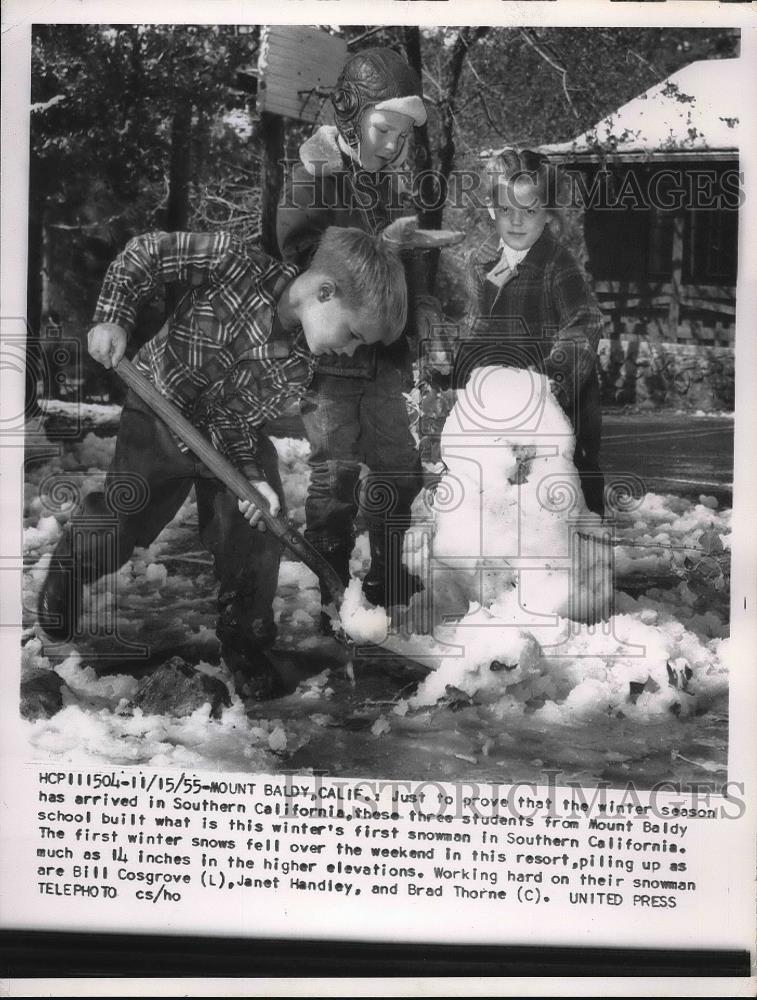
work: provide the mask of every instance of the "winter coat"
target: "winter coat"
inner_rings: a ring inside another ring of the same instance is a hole
[[[307,267],[323,233],[329,226],[352,227],[379,234],[391,221],[409,213],[402,203],[407,184],[404,172],[393,168],[376,173],[354,168],[348,156],[342,152],[337,142],[338,132],[334,126],[321,126],[300,148],[300,162],[294,164],[286,180],[283,198],[277,213],[277,238],[283,259],[302,268]],[[382,345],[357,347],[352,357],[320,358],[317,371],[327,374],[371,378],[375,374],[377,357],[384,357],[403,370],[409,363],[408,344],[404,336],[389,347]]]
[[[95,323],[117,323],[129,334],[134,329],[138,307],[160,283],[182,282],[193,286],[160,332],[139,350],[134,363],[181,412],[208,435],[213,445],[251,479],[263,479],[258,453],[258,428],[280,413],[292,396],[300,394],[311,379],[316,364],[301,329],[290,335],[274,326],[276,305],[283,291],[298,273],[296,268],[282,263],[225,233],[154,233],[133,238],[107,270],[93,319]]]
[[[519,368],[532,367],[543,372],[552,380],[557,398],[575,423],[580,422],[581,401],[597,381],[596,360],[603,323],[603,316],[596,300],[573,256],[553,235],[547,226],[525,257],[499,286],[486,277],[500,258],[499,240],[495,235],[470,254],[466,268],[470,304],[466,339],[460,344],[455,367],[455,384],[462,388],[472,368],[485,364],[507,364]]]

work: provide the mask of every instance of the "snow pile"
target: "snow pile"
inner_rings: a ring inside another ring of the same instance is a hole
[[[211,761],[216,770],[266,770],[272,767],[271,753],[279,753],[287,746],[288,740],[281,721],[262,719],[250,723],[241,702],[235,698],[219,720],[211,720],[209,703],[182,719],[167,715],[145,715],[139,709],[127,714],[122,707],[107,705],[95,710],[79,702],[66,706],[50,720],[40,720],[30,724],[30,739],[37,750],[52,758],[78,765],[89,765],[107,760],[114,764],[146,764],[154,766],[201,767]]]
[[[168,571],[165,565],[158,563],[150,563],[145,570],[145,579],[155,590],[159,590],[166,584],[168,577]]]
[[[449,695],[451,689],[476,699],[477,703],[494,705],[501,718],[532,712],[539,718],[562,723],[585,721],[613,714],[644,722],[672,711],[683,716],[706,707],[726,691],[727,671],[721,659],[722,639],[704,640],[668,614],[645,621],[643,611],[614,615],[606,628],[576,630],[568,619],[562,619],[554,630],[552,647],[542,645],[529,631],[504,628],[495,614],[480,608],[468,614],[456,627],[439,630],[438,637],[465,644],[455,655],[446,656],[409,702],[412,709],[430,705]]]
[[[139,764],[202,767],[210,762],[217,770],[272,770],[272,757],[302,742],[296,732],[289,734],[279,718],[248,718],[247,708],[234,693],[230,678],[223,666],[201,662],[197,669],[221,680],[230,689],[231,705],[224,710],[220,719],[212,718],[210,702],[181,719],[168,714],[146,714],[140,708],[129,709],[128,703],[139,687],[139,679],[123,674],[99,676],[91,666],[83,666],[80,653],[73,653],[55,667],[55,671],[67,683],[63,690],[64,707],[51,718],[29,722],[29,740],[38,753],[48,758],[80,765],[89,765],[106,760],[114,764]],[[41,655],[42,642],[33,637],[23,649],[23,665],[50,669],[50,661]]]
[[[67,401],[52,399],[47,399],[42,402],[46,414],[59,416],[68,418],[71,422],[82,423],[91,423],[97,425],[108,425],[117,424],[121,411],[121,406],[114,404],[107,404],[87,403],[79,400],[73,401]]]
[[[304,507],[309,481],[309,471],[306,464],[310,453],[309,443],[305,440],[294,438],[271,438],[276,449],[279,461],[279,470],[286,499],[288,515],[293,520],[299,523],[304,523],[305,518]],[[301,475],[304,467],[307,475]]]
[[[81,657],[78,653],[73,653],[55,667],[56,672],[65,682],[68,688],[76,697],[74,704],[86,705],[97,708],[118,706],[124,701],[128,701],[136,692],[140,684],[136,678],[126,675],[106,675],[100,678],[91,666],[82,666]],[[32,640],[27,646],[32,646],[36,640]]]
[[[356,642],[362,642],[379,644],[386,639],[391,622],[383,608],[368,605],[362,594],[362,585],[360,580],[352,578],[346,590],[342,604],[339,610],[341,624],[346,634]]]
[[[648,493],[630,506],[628,511],[618,516],[614,530],[619,544],[615,549],[615,572],[619,579],[637,575],[662,577],[672,575],[683,576],[686,571],[695,570],[701,576],[706,576],[715,590],[724,590],[725,584],[721,561],[730,548],[731,514],[729,510],[719,512],[715,498],[702,495],[696,505],[685,499]]]
[[[696,614],[696,597],[683,583],[675,594],[676,609],[686,625],[663,604],[623,598],[615,615],[610,615],[611,549],[602,537],[600,519],[586,510],[572,458],[574,443],[567,420],[541,377],[525,370],[477,369],[448,418],[442,437],[442,456],[447,469],[433,498],[434,527],[423,554],[428,561],[431,595],[418,595],[415,604],[425,602],[437,642],[447,645],[447,654],[409,702],[413,708],[431,705],[455,692],[495,705],[500,714],[534,712],[555,721],[576,721],[615,711],[642,721],[672,710],[684,716],[724,692],[727,672],[719,656],[723,623],[715,613]],[[663,538],[682,538],[682,552],[707,530],[710,547],[724,549],[719,533],[725,521],[708,505],[647,496],[631,514],[627,535],[630,543],[659,541],[650,526],[664,525]],[[411,555],[419,553],[417,541],[409,545]]]
[[[60,526],[58,521],[54,516],[40,517],[36,526],[24,527],[23,538],[23,550],[25,554],[31,553],[44,547],[55,545],[60,535]]]
[[[105,470],[110,464],[115,446],[115,437],[99,438],[90,432],[82,442],[72,444],[59,454],[54,454],[57,445],[36,435],[33,444],[42,448],[39,458],[30,446],[25,474],[24,507],[25,511],[24,551],[30,553],[52,547],[58,538],[60,526],[65,524],[86,494],[103,489]]]
[[[525,611],[534,621],[541,615],[565,614],[581,605],[590,621],[603,616],[609,554],[597,534],[602,522],[586,508],[572,457],[575,443],[569,422],[549,391],[546,379],[526,370],[490,367],[476,370],[446,421],[442,438],[442,457],[447,470],[433,497],[434,530],[430,554],[434,572],[434,590],[457,588],[456,598],[485,605],[498,601],[505,617],[514,614],[522,620]],[[582,563],[578,566],[574,549],[579,546]],[[575,531],[582,532],[577,543]]]
[[[89,432],[80,444],[75,446],[67,461],[63,463],[64,467],[82,467],[88,470],[103,470],[108,468],[112,459],[115,448],[115,437],[99,437],[93,432]]]
[[[322,700],[332,698],[335,691],[329,686],[330,676],[330,670],[326,669],[314,676],[307,678],[301,682],[298,688],[299,697],[304,701]]]
[[[101,488],[116,438],[87,437],[80,443],[65,441],[56,456],[49,441],[26,466],[23,666],[54,670],[65,680],[64,709],[49,719],[25,723],[36,755],[61,761],[149,764],[274,772],[284,756],[301,770],[322,764],[340,774],[351,765],[341,740],[359,740],[363,725],[385,774],[387,744],[396,739],[397,772],[426,774],[432,766],[455,781],[471,772],[448,769],[454,761],[492,760],[498,781],[517,760],[512,779],[523,778],[522,759],[540,768],[545,760],[595,775],[611,760],[638,759],[646,770],[650,745],[657,740],[662,777],[670,773],[670,748],[685,749],[684,731],[699,759],[698,739],[725,760],[722,699],[728,675],[728,592],[723,580],[730,547],[730,514],[705,495],[696,503],[672,496],[643,495],[613,516],[617,580],[640,584],[614,596],[613,615],[588,626],[578,622],[602,588],[605,549],[591,543],[606,530],[585,510],[571,458],[573,446],[569,425],[537,375],[490,372],[475,379],[445,428],[444,458],[449,469],[431,505],[419,496],[404,555],[409,568],[421,575],[434,599],[432,636],[413,634],[406,639],[406,655],[437,666],[411,699],[396,700],[396,684],[388,693],[372,672],[334,670],[334,643],[317,634],[320,599],[317,579],[304,565],[283,558],[274,608],[281,648],[296,648],[313,667],[291,696],[250,708],[236,698],[215,637],[217,587],[210,558],[197,535],[197,507],[193,493],[149,548],[136,550],[122,570],[84,591],[83,641],[74,647],[46,647],[34,634],[36,598],[54,547],[81,494]],[[156,662],[179,653],[230,688],[233,702],[216,718],[203,708],[182,719],[126,709],[144,672],[130,659],[130,642],[146,646]],[[358,583],[370,563],[366,533],[356,539],[343,623],[358,641],[382,643],[388,625],[383,610],[366,607]],[[274,439],[291,517],[302,525],[309,472],[307,441]],[[338,724],[339,740],[327,739],[355,691],[365,700],[365,682],[372,700],[360,706],[349,726]],[[573,526],[585,537],[587,560],[571,575]],[[101,635],[103,625],[118,623],[118,634]],[[529,742],[538,735],[538,761]],[[317,749],[296,756],[305,743]]]

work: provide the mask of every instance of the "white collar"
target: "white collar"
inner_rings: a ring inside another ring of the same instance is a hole
[[[523,250],[515,250],[506,245],[504,241],[500,240],[501,259],[505,262],[510,270],[514,270],[523,260],[527,255],[530,248]]]

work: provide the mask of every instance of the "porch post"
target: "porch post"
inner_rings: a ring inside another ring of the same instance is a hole
[[[673,342],[677,341],[681,302],[684,242],[684,224],[685,216],[681,213],[677,213],[673,221],[672,253],[671,296],[669,307],[667,324],[669,339]]]

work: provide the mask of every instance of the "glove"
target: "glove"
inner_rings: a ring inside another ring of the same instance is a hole
[[[413,235],[418,228],[418,218],[414,215],[400,217],[384,228],[380,238],[396,248],[407,246],[412,246]]]

